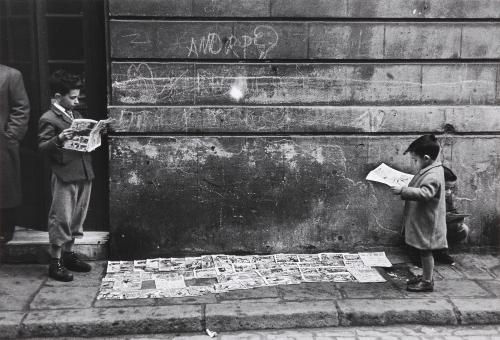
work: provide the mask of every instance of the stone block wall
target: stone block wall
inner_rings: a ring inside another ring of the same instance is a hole
[[[500,0],[181,0],[108,0],[109,77],[109,116],[116,120],[110,142],[110,227],[113,258],[126,258],[213,253],[309,252],[370,249],[399,246],[403,201],[391,195],[385,186],[364,181],[366,174],[382,162],[411,173],[410,157],[401,155],[410,142],[423,133],[436,133],[443,149],[440,159],[455,171],[459,178],[456,204],[460,211],[472,214],[467,221],[472,228],[470,247],[497,246],[499,237],[500,187]]]

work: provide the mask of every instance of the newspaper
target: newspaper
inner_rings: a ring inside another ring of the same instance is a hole
[[[385,184],[389,186],[408,186],[408,185],[414,176],[394,169],[388,166],[384,163],[383,163],[367,175],[366,180],[371,181],[377,182]]]
[[[74,130],[75,132],[72,138],[64,142],[63,148],[83,152],[90,152],[94,150],[101,145],[101,133],[104,128],[113,120],[111,119],[102,120],[98,121],[90,119],[74,119],[72,123],[70,128]]]
[[[98,299],[126,299],[179,297],[194,296],[267,286],[299,284],[303,282],[385,282],[384,278],[371,266],[390,264],[383,251],[378,253],[339,253],[254,255],[239,256],[220,254],[181,258],[158,258],[129,261],[108,261],[106,276],[102,280]]]
[[[365,265],[361,259],[347,259],[344,260],[347,270],[355,277],[357,281],[364,283],[375,282],[385,282],[386,280],[372,267]]]
[[[377,267],[392,267],[391,263],[386,256],[385,252],[359,252],[361,253],[357,253],[360,255],[361,259],[366,266]]]

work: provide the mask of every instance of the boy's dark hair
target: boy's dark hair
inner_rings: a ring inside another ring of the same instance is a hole
[[[408,152],[412,152],[417,155],[421,157],[428,155],[432,160],[436,159],[439,153],[440,149],[439,143],[437,141],[436,137],[432,134],[427,134],[418,138],[410,144],[406,151],[402,154],[406,154]]]
[[[454,182],[457,180],[457,176],[454,174],[452,170],[445,166],[443,166],[444,174],[444,178],[446,182]]]
[[[63,96],[67,94],[72,90],[77,89],[81,89],[83,85],[81,78],[77,75],[69,73],[61,69],[54,72],[51,76],[49,82],[50,83],[51,95],[52,97],[56,93],[63,95]]]

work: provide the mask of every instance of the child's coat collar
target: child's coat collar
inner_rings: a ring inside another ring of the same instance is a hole
[[[421,175],[433,168],[442,166],[442,163],[439,161],[437,161],[432,164],[420,170],[418,174]]]

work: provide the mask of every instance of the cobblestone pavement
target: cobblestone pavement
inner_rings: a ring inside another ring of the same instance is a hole
[[[92,339],[96,340],[113,339],[136,340],[156,339],[177,340],[206,340],[210,339],[225,340],[324,340],[328,339],[337,340],[397,340],[401,339],[408,340],[500,340],[500,326],[473,326],[465,327],[443,326],[439,327],[408,325],[400,326],[376,327],[323,328],[283,330],[228,332],[219,334],[215,337],[211,338],[205,334],[185,334],[181,335],[169,334],[102,337],[88,338],[71,338],[72,340],[79,339]],[[29,340],[38,340],[46,338],[30,338]],[[68,338],[56,338],[59,339],[70,339]]]

